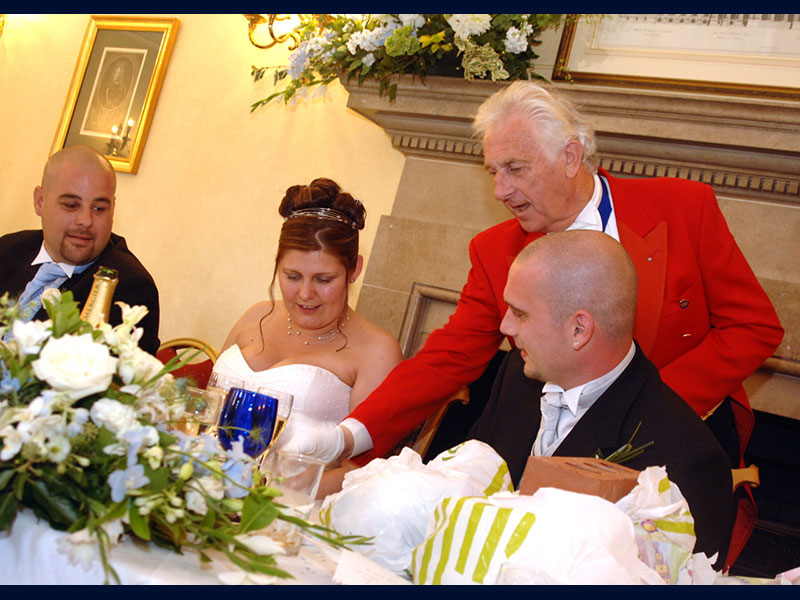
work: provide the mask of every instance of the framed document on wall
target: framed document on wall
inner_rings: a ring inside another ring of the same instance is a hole
[[[115,170],[122,172],[136,173],[138,168],[179,24],[179,19],[105,16],[92,15],[84,39],[52,148],[51,153],[68,146],[82,144],[90,146],[108,158]]]
[[[578,22],[570,21],[565,25],[552,80],[625,87],[653,88],[800,100],[800,14],[612,14],[583,17]]]

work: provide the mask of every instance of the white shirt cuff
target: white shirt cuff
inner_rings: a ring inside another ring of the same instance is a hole
[[[352,434],[354,441],[354,446],[352,454],[348,458],[357,456],[372,449],[373,447],[373,443],[370,434],[364,425],[360,422],[352,418],[347,418],[339,424],[348,429]]]

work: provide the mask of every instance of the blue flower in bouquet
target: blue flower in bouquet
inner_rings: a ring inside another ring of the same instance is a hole
[[[4,364],[0,365],[0,393],[4,393],[19,392],[21,385],[20,381],[15,377],[12,376]]]
[[[244,444],[244,439],[240,436],[237,441],[232,442],[231,449],[227,451],[228,460],[222,466],[222,470],[227,476],[224,488],[227,497],[234,498],[241,498],[247,495],[246,488],[252,485],[253,467],[255,462],[253,458],[244,452],[243,448]]]
[[[151,480],[145,474],[143,465],[136,463],[129,466],[124,470],[117,470],[111,473],[108,478],[108,482],[111,490],[111,499],[115,502],[121,502],[125,497],[129,490],[136,490],[149,484]]]

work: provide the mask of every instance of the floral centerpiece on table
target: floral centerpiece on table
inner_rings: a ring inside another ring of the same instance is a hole
[[[362,539],[338,537],[330,531],[284,514],[275,490],[266,487],[253,459],[242,451],[241,439],[227,452],[209,435],[191,436],[167,430],[165,425],[182,417],[188,398],[185,381],[168,374],[184,362],[176,359],[165,365],[137,346],[143,330],[136,326],[148,309],[120,304],[124,321],[114,328],[104,322],[97,328],[82,320],[71,293],[47,289],[42,298],[49,320],[24,322],[19,319],[19,307],[6,296],[0,298],[0,349],[0,532],[11,529],[18,511],[26,506],[56,529],[71,533],[62,542],[71,562],[89,567],[99,557],[108,577],[119,580],[110,563],[110,550],[126,534],[176,551],[196,549],[202,561],[210,561],[209,550],[218,550],[245,572],[286,577],[291,576],[277,567],[274,553],[281,551],[269,538],[258,533],[276,519],[290,521],[332,544],[359,543]]]
[[[275,84],[288,78],[285,88],[252,105],[251,111],[277,97],[289,102],[301,89],[319,85],[326,85],[345,73],[348,81],[355,78],[359,84],[371,77],[378,81],[380,93],[394,100],[397,84],[391,81],[401,74],[411,74],[423,78],[435,68],[445,65],[468,80],[489,77],[493,80],[542,79],[534,70],[535,47],[541,44],[541,32],[577,15],[543,14],[360,14],[356,15],[318,14],[301,16],[301,23],[294,32],[298,47],[291,53],[288,67],[275,70]],[[257,82],[267,72],[268,68],[253,66],[252,74]]]

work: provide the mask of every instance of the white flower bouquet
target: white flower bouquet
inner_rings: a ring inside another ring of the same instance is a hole
[[[317,14],[304,16],[294,33],[298,42],[287,67],[275,70],[275,83],[290,78],[285,88],[252,105],[251,111],[275,98],[282,98],[287,102],[302,89],[317,85],[326,85],[345,73],[348,80],[357,79],[359,84],[371,77],[379,82],[380,93],[394,100],[397,86],[391,81],[401,74],[412,74],[423,78],[439,66],[450,67],[468,80],[489,77],[493,80],[542,79],[534,70],[535,47],[541,44],[541,32],[578,15],[542,14]],[[267,72],[268,68],[253,66],[252,75],[257,82]]]
[[[28,508],[55,529],[69,532],[62,547],[73,563],[89,566],[92,560],[101,559],[107,578],[119,581],[109,559],[112,547],[126,534],[173,550],[194,549],[203,561],[210,560],[207,550],[217,550],[246,572],[284,577],[292,576],[278,567],[274,555],[279,548],[259,532],[276,519],[288,520],[333,545],[364,542],[363,538],[337,536],[331,531],[284,514],[275,490],[266,487],[253,459],[242,451],[241,440],[228,452],[210,435],[191,436],[167,430],[166,425],[180,418],[188,401],[185,381],[168,374],[192,357],[163,364],[137,346],[143,331],[136,326],[147,309],[120,304],[124,321],[114,328],[105,323],[96,328],[81,319],[71,293],[48,289],[42,299],[49,318],[46,322],[19,320],[19,307],[5,295],[0,300],[0,348],[0,532],[12,528],[18,510]]]

